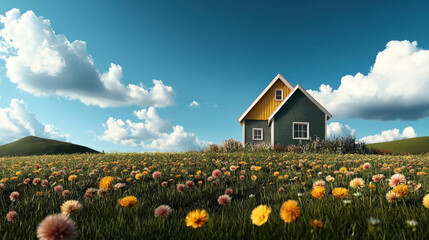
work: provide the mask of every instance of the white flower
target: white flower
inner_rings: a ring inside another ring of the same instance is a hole
[[[355,197],[360,197],[362,194],[359,192],[357,192],[353,194]]]
[[[299,197],[302,197],[303,195],[303,193],[297,193],[298,198]]]
[[[372,217],[371,216],[368,220],[368,223],[371,225],[378,225],[381,221],[379,219]]]
[[[254,198],[256,196],[254,194],[250,194],[249,197],[250,198]]]
[[[344,205],[346,205],[351,204],[351,200],[343,200]]]
[[[406,222],[408,226],[412,227],[416,227],[418,224],[419,223],[415,220],[407,220]]]

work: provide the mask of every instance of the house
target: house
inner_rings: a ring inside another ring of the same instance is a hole
[[[302,87],[298,84],[294,87],[280,74],[278,74],[239,118],[243,130],[243,145],[248,143],[252,144],[265,143],[273,146],[282,144],[285,146],[293,144],[297,145],[301,141],[309,141],[312,137],[317,137],[321,139],[326,139],[327,135],[327,121],[333,116]]]

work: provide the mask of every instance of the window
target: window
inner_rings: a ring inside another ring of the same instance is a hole
[[[275,101],[282,101],[283,99],[283,89],[275,89]]]
[[[252,136],[252,140],[263,140],[263,129],[261,128],[252,128],[252,132],[253,132]]]
[[[293,139],[306,140],[310,139],[309,138],[309,123],[307,122],[293,122]]]

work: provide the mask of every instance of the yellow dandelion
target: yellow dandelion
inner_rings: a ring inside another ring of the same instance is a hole
[[[408,195],[409,190],[407,186],[403,184],[399,184],[401,185],[397,185],[393,190],[393,192],[402,197],[404,197]]]
[[[347,168],[345,167],[341,167],[339,170],[340,173],[347,173]]]
[[[253,210],[251,214],[251,217],[252,223],[258,226],[260,226],[266,223],[268,219],[269,215],[271,211],[271,208],[266,205],[260,205],[254,209]]]
[[[346,198],[348,195],[348,189],[344,188],[334,188],[332,191],[332,193],[336,198],[341,199]]]
[[[75,175],[70,175],[68,178],[69,181],[73,181],[78,177]]]
[[[279,177],[279,172],[277,171],[275,172],[274,172],[273,176],[277,177],[278,175]]]
[[[110,176],[105,176],[107,177],[102,178],[99,183],[99,188],[101,189],[110,190],[112,186],[112,181],[113,183],[114,178]]]
[[[143,174],[139,173],[135,175],[135,179],[139,180],[140,179],[143,177]]]
[[[429,194],[428,194],[424,196],[423,201],[423,205],[427,208],[429,208]]]
[[[298,217],[300,213],[300,208],[295,200],[288,200],[282,204],[280,211],[280,215],[284,222],[290,223],[296,220]]]
[[[124,207],[133,207],[137,204],[138,200],[135,196],[129,196],[125,197],[119,200],[119,205],[120,205]]]
[[[209,218],[208,214],[204,209],[200,210],[201,209],[196,209],[196,210],[189,212],[187,216],[186,217],[186,226],[194,228],[198,228],[203,226],[208,220]]]
[[[309,225],[315,229],[322,228],[324,224],[322,224],[324,223],[316,219],[312,220],[311,220],[309,224],[311,224]]]
[[[312,191],[311,194],[314,198],[321,199],[325,194],[325,188],[321,186],[319,186],[315,187]]]

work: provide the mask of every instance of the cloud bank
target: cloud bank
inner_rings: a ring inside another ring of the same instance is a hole
[[[347,125],[344,125],[339,122],[332,122],[328,124],[327,129],[327,138],[330,139],[338,137],[339,138],[352,136],[350,137],[356,137],[356,131],[357,130],[353,129]]]
[[[356,118],[382,120],[415,120],[429,116],[429,98],[426,96],[429,91],[429,51],[417,47],[417,42],[406,41],[392,41],[388,42],[385,49],[377,54],[375,62],[367,76],[358,72],[355,76],[349,75],[342,77],[340,85],[337,90],[328,85],[321,85],[318,91],[311,90],[307,91],[314,97],[336,117]]]
[[[111,117],[103,125],[106,129],[103,135],[98,137],[101,140],[129,146],[140,147],[162,151],[176,151],[199,150],[204,148],[212,142],[209,142],[200,140],[195,134],[186,132],[181,125],[173,126],[164,120],[160,118],[154,107],[150,107],[147,109],[143,109],[139,111],[134,111],[134,115],[143,122],[133,122],[129,120],[116,119]]]
[[[414,130],[413,127],[409,126],[410,127],[406,127],[400,134],[400,130],[395,128],[395,129],[383,131],[381,134],[372,135],[364,137],[359,140],[360,142],[364,142],[368,144],[373,143],[384,142],[397,140],[417,137],[417,135]]]
[[[0,15],[0,23],[5,27],[0,30],[0,56],[6,63],[6,71],[10,81],[17,84],[18,88],[37,96],[47,96],[56,95],[72,100],[78,100],[87,105],[93,105],[101,107],[114,107],[135,105],[142,107],[154,106],[159,107],[166,107],[175,104],[173,87],[164,85],[161,80],[153,80],[153,88],[144,88],[142,84],[138,86],[133,84],[124,85],[121,81],[123,75],[121,66],[111,62],[108,72],[100,73],[92,58],[86,51],[86,45],[84,41],[77,40],[70,42],[64,35],[56,34],[51,25],[49,20],[35,15],[33,11],[28,11],[23,14],[17,9],[11,9],[4,16]]]
[[[65,134],[61,134],[58,129],[54,126],[50,124],[44,124],[39,122],[36,118],[34,114],[28,111],[27,106],[23,100],[12,99],[8,107],[0,108],[0,144],[5,144],[19,139],[23,137],[31,135],[41,137],[65,141],[69,141],[68,140],[69,135]]]

